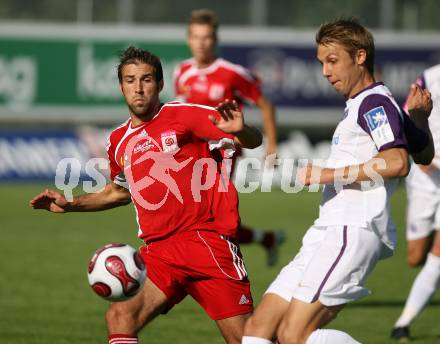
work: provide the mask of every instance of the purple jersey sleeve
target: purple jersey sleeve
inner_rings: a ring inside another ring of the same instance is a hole
[[[375,144],[379,152],[387,149],[401,147],[407,148],[407,140],[405,134],[403,123],[403,118],[400,111],[392,102],[388,97],[378,94],[373,94],[366,97],[362,102],[359,108],[358,117],[357,121],[363,130],[369,134],[375,143]]]

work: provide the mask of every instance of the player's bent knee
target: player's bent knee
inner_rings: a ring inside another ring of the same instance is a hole
[[[251,336],[264,337],[268,335],[272,337],[275,333],[275,329],[272,329],[272,325],[268,322],[254,314],[250,317],[247,320],[245,324],[244,331],[244,335]]]
[[[105,318],[109,329],[116,329],[123,328],[125,331],[139,328],[139,319],[136,319],[134,312],[128,312],[126,308],[120,307],[117,303],[111,305],[107,311]]]
[[[305,344],[305,340],[299,335],[282,329],[277,332],[277,338],[279,343],[286,344]]]
[[[426,259],[426,254],[421,253],[417,252],[409,252],[407,258],[407,262],[410,267],[418,267],[422,265]]]
[[[303,344],[306,342],[305,331],[301,330],[297,330],[287,326],[284,322],[281,322],[277,332],[277,336],[278,342],[282,343],[283,344]]]
[[[258,328],[256,325],[258,322],[258,320],[255,315],[252,315],[246,320],[244,330],[244,334],[254,334],[255,332]]]

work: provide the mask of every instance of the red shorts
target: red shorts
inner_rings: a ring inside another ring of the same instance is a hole
[[[147,266],[147,277],[167,296],[169,309],[182,300],[189,294],[202,306],[211,319],[218,320],[252,312],[253,308],[253,302],[250,289],[250,285],[240,250],[237,244],[215,232],[203,231],[190,231],[174,235],[169,238],[151,243],[141,247],[140,252]]]

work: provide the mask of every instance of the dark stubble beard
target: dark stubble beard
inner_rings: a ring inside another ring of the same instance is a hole
[[[138,108],[139,107],[134,107],[130,105],[128,105],[130,112],[140,119],[145,121],[151,119],[155,114],[155,104],[151,103],[146,107]]]

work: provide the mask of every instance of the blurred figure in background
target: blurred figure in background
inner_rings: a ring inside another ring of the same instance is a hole
[[[424,71],[415,83],[431,92],[433,100],[433,110],[429,118],[429,124],[432,134],[436,153],[433,162],[426,166],[413,163],[411,167],[411,171],[406,180],[407,195],[408,199],[406,232],[407,242],[407,256],[408,264],[412,267],[424,265],[414,282],[404,308],[391,333],[391,337],[398,340],[410,340],[409,326],[416,317],[423,309],[438,288],[440,280],[440,237],[439,233],[440,225],[440,157],[439,153],[440,149],[440,110],[438,101],[440,97],[440,65],[436,65]]]
[[[203,9],[193,11],[189,20],[188,31],[188,44],[193,57],[180,63],[176,68],[174,74],[174,82],[176,97],[180,101],[214,107],[227,99],[236,101],[241,107],[245,101],[254,104],[261,110],[266,141],[266,153],[268,158],[274,158],[277,151],[277,138],[274,107],[270,101],[262,93],[259,79],[252,75],[250,71],[239,65],[234,64],[217,56],[217,49],[218,39],[217,35],[218,25],[218,19],[215,13],[209,10]],[[240,243],[260,243],[267,252],[267,264],[272,267],[277,261],[279,245],[285,240],[285,233],[281,230],[266,231],[241,225],[238,229],[238,239]]]

